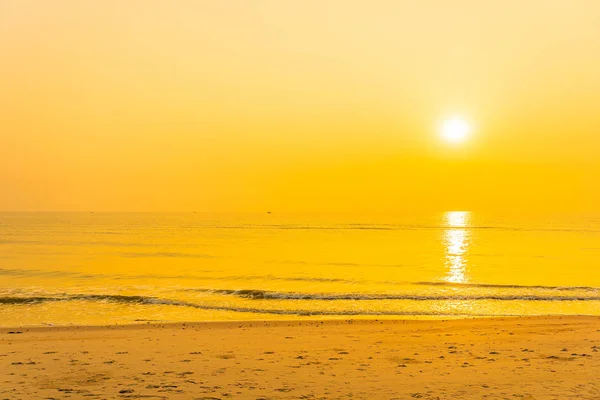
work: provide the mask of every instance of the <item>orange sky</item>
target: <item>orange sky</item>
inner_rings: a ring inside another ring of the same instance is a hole
[[[335,0],[245,1],[160,1],[152,0],[52,1],[2,0],[0,6],[0,211],[395,211],[405,209],[558,209],[597,210],[600,203],[600,83],[600,2],[595,0],[483,1],[476,0],[368,1]],[[471,140],[459,146],[442,143],[437,132],[441,120],[459,114],[474,124]]]

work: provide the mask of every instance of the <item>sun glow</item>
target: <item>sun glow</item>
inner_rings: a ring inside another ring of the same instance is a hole
[[[471,131],[471,128],[467,122],[463,119],[459,117],[454,117],[443,121],[441,129],[441,135],[444,141],[451,143],[460,143],[465,141],[468,137]]]

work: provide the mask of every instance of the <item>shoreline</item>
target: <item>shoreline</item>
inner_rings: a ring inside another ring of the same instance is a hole
[[[274,326],[281,324],[292,324],[296,325],[320,323],[337,325],[350,322],[355,324],[376,322],[383,323],[413,322],[434,323],[483,320],[546,319],[600,319],[600,315],[585,314],[573,315],[549,314],[551,315],[511,315],[499,316],[495,315],[485,316],[447,316],[433,317],[428,315],[422,316],[412,316],[403,318],[396,316],[365,317],[351,318],[344,316],[337,318],[326,317],[321,319],[315,318],[266,319],[216,320],[192,321],[139,321],[128,323],[102,324],[95,325],[77,324],[53,325],[55,324],[0,326],[0,334],[14,330],[42,331],[46,329],[53,330],[62,329],[66,330],[73,329],[109,329],[143,327],[147,328],[158,327],[177,327],[186,326],[190,327],[207,325],[228,327],[249,326],[263,324]]]
[[[147,323],[128,325],[34,327],[0,328],[0,399],[60,398],[251,399],[390,399],[421,398],[426,400],[499,398],[532,399],[600,399],[600,316],[536,316],[427,320],[384,319],[224,321],[181,323]]]

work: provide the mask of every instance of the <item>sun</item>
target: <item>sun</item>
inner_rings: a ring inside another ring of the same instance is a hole
[[[459,117],[453,117],[442,122],[441,131],[441,135],[444,141],[451,143],[460,143],[466,141],[471,131],[470,125],[463,119]]]

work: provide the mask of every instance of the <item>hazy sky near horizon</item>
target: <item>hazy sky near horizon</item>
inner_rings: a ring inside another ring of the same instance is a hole
[[[365,1],[341,0],[158,1],[154,0],[50,1],[0,0],[0,211],[389,211],[420,209],[598,210],[600,188],[600,2],[593,0],[480,1],[476,0]],[[472,137],[462,145],[451,145],[439,140],[440,121],[457,114],[473,125]]]

